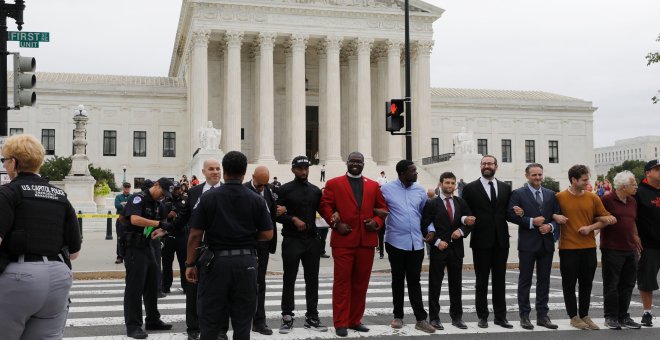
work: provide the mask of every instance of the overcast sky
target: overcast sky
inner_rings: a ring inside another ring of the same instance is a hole
[[[648,52],[660,50],[660,43],[654,41],[660,33],[660,0],[615,1],[606,0],[424,0],[445,10],[443,17],[434,24],[435,45],[432,56],[431,81],[434,87],[474,88],[546,91],[591,101],[598,109],[594,115],[594,147],[612,145],[614,140],[644,135],[660,135],[660,104],[653,105],[650,99],[660,88],[660,63],[647,68],[644,57]],[[26,0],[24,31],[51,32],[51,42],[41,44],[39,49],[21,49],[22,54],[36,56],[38,64],[38,71],[161,76],[167,76],[181,4],[179,0]],[[19,43],[9,42],[9,50],[16,51]],[[16,30],[14,20],[8,19],[9,30]]]

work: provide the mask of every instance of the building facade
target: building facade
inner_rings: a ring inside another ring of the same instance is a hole
[[[638,160],[647,162],[653,159],[659,159],[659,154],[658,150],[660,147],[660,136],[642,136],[632,138],[619,140],[615,141],[614,145],[594,149],[594,158],[596,175],[605,175],[612,167],[620,165],[627,160]]]

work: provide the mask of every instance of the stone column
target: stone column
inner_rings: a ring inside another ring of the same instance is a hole
[[[248,50],[247,58],[251,65],[252,72],[251,73],[250,86],[252,90],[250,103],[252,112],[249,127],[247,126],[243,127],[246,133],[249,137],[251,150],[249,156],[245,147],[243,151],[247,155],[249,163],[256,163],[259,155],[260,155],[260,110],[260,73],[261,58],[259,50],[260,48],[258,39],[257,37]]]
[[[388,160],[389,150],[388,146],[390,134],[385,131],[385,102],[388,101],[388,92],[389,88],[388,81],[387,47],[382,43],[374,47],[372,54],[375,67],[372,68],[372,137],[373,160],[380,164],[387,164]]]
[[[289,130],[291,143],[290,147],[289,158],[292,159],[297,156],[306,154],[306,104],[305,81],[305,50],[308,39],[308,35],[298,34],[293,34],[290,38],[288,44],[290,48],[291,58],[291,62],[289,71],[291,78],[291,88],[289,92],[290,112],[291,131]]]
[[[243,36],[243,32],[237,31],[226,31],[226,38],[227,50],[226,54],[227,64],[226,77],[227,81],[226,92],[226,97],[227,109],[225,113],[225,121],[224,128],[222,132],[226,137],[223,150],[227,152],[232,151],[241,151],[241,48]]]
[[[193,153],[200,145],[198,130],[206,126],[208,119],[208,45],[211,31],[205,30],[200,31],[193,31],[191,39],[191,55],[190,90],[189,102],[190,116],[190,135],[193,142]]]
[[[327,121],[327,99],[327,56],[324,44],[320,43],[315,47],[319,62],[319,124],[320,122],[319,131],[319,160],[320,164],[326,164],[327,160],[328,150],[327,142],[329,132],[323,124]]]
[[[415,163],[421,164],[422,158],[431,156],[430,118],[431,114],[430,77],[430,55],[434,41],[418,41],[413,45],[414,58],[413,58],[414,73],[411,74],[411,78],[415,83],[412,94],[413,102],[412,156]]]
[[[375,39],[365,38],[357,38],[357,103],[356,108],[357,124],[357,133],[356,140],[357,150],[361,152],[365,159],[365,163],[373,161],[371,145],[371,76],[371,48]]]
[[[273,51],[276,34],[269,32],[260,32],[257,38],[259,45],[259,101],[258,124],[259,128],[258,145],[258,152],[257,163],[264,164],[276,164],[274,153],[274,93],[273,58]]]
[[[340,63],[339,56],[343,38],[335,36],[329,36],[324,39],[323,44],[326,54],[326,83],[325,87],[326,91],[326,99],[324,102],[326,107],[325,121],[322,121],[321,128],[325,128],[327,132],[323,141],[327,149],[326,156],[326,164],[342,164],[342,158],[340,154],[341,146],[341,139],[336,137],[340,134],[341,127],[340,112]]]
[[[348,136],[347,140],[348,146],[348,152],[359,151],[358,148],[357,138],[360,131],[358,131],[358,104],[357,106],[358,96],[357,92],[358,73],[357,42],[354,40],[347,43],[343,50],[343,52],[348,63],[348,68],[347,75],[341,85],[343,87],[347,87],[348,98],[344,98],[348,103],[348,126],[347,124]]]
[[[387,71],[388,83],[387,95],[388,99],[403,98],[404,94],[401,88],[401,84],[402,80],[401,75],[401,49],[403,45],[403,40],[389,40],[386,42],[387,46]],[[393,165],[403,158],[403,147],[405,137],[393,135],[387,133],[387,163]]]

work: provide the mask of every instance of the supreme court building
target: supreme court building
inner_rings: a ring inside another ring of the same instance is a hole
[[[124,165],[129,180],[166,176],[178,179],[183,174],[197,174],[190,164],[200,147],[199,131],[209,122],[222,131],[218,146],[222,151],[239,150],[246,154],[251,165],[264,164],[283,182],[290,180],[289,164],[292,158],[302,154],[327,167],[329,178],[343,173],[345,156],[352,150],[362,151],[367,161],[366,174],[374,179],[381,170],[386,170],[390,179],[396,177],[393,165],[404,157],[404,137],[391,135],[385,131],[385,103],[389,98],[404,98],[404,66],[403,53],[404,23],[403,0],[183,0],[168,77],[120,76],[85,74],[39,73],[39,101],[37,106],[10,112],[9,123],[10,133],[30,133],[40,137],[50,155],[70,156],[73,125],[72,112],[80,104],[84,104],[90,117],[87,134],[87,154],[94,165],[112,169],[120,181]],[[498,177],[515,185],[524,182],[524,167],[530,161],[553,165],[546,172],[566,185],[565,172],[574,163],[593,165],[593,114],[595,109],[590,102],[566,96],[535,91],[452,89],[432,89],[430,81],[430,55],[434,46],[432,24],[442,16],[444,10],[420,0],[410,0],[411,84],[413,119],[413,160],[419,165],[420,183],[434,185],[438,178],[421,165],[441,162],[453,153],[452,136],[465,128],[473,133],[480,153],[491,153],[503,160]]]

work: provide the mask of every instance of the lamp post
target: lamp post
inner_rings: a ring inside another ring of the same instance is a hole
[[[18,30],[22,31],[23,19],[23,12],[25,8],[24,0],[16,0],[14,4],[6,4],[4,0],[0,0],[0,136],[3,137],[7,136],[8,124],[7,118],[8,113],[7,92],[7,17],[15,18]]]
[[[123,171],[123,178],[122,183],[125,183],[126,181],[126,172],[127,168],[126,165],[123,165],[122,169]]]

